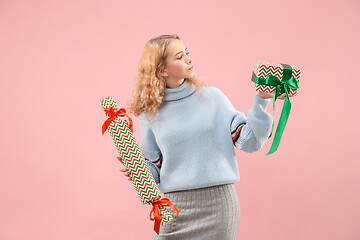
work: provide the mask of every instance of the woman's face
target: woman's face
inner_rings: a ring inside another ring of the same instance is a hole
[[[166,79],[167,87],[175,88],[182,84],[184,78],[190,78],[193,73],[193,64],[186,47],[181,40],[176,39],[171,41],[168,47],[167,64],[166,68],[161,71],[161,75]]]

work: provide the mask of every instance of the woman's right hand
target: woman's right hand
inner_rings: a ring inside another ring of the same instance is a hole
[[[119,171],[120,170],[122,172],[124,172],[124,175],[129,179],[127,180],[132,181],[132,177],[131,179],[130,174],[129,172],[126,168],[123,162],[121,157],[119,156],[117,156],[117,159],[122,163],[123,167],[120,167]]]

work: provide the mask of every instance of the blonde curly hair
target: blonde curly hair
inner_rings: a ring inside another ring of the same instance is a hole
[[[158,117],[158,109],[163,102],[163,98],[165,94],[166,82],[164,78],[159,74],[161,69],[165,68],[167,64],[166,58],[168,54],[167,52],[167,48],[171,41],[176,39],[181,40],[177,34],[173,34],[169,35],[163,35],[150,39],[146,44],[139,62],[137,74],[136,73],[134,88],[127,111],[133,114],[137,117],[143,112],[146,114],[150,122],[152,117]],[[200,86],[208,86],[200,81],[199,76],[194,73],[191,78],[184,78],[196,87],[197,92],[201,95]]]

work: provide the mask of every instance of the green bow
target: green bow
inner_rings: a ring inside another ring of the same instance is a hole
[[[275,112],[275,102],[280,93],[286,93],[286,96],[281,114],[272,145],[269,151],[266,155],[268,155],[275,152],[279,146],[280,140],[286,125],[290,112],[291,108],[291,104],[288,93],[290,89],[294,90],[294,91],[298,89],[298,80],[292,76],[292,69],[290,65],[285,64],[281,64],[284,68],[282,80],[274,76],[268,75],[265,80],[262,76],[258,78],[253,71],[252,77],[252,81],[256,83],[261,85],[274,86],[276,87],[273,94],[273,119]],[[274,124],[274,120],[272,124],[272,128],[269,139],[272,135]]]

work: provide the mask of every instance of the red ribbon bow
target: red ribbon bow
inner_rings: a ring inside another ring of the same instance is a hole
[[[165,217],[161,216],[159,207],[162,206],[169,206],[173,209],[177,216],[178,216],[178,209],[172,204],[168,198],[162,198],[164,199],[160,199],[152,203],[153,207],[150,213],[150,220],[152,220],[152,222],[155,218],[155,223],[154,228],[155,232],[159,235],[159,231],[161,220],[161,219]],[[155,217],[153,219],[152,216],[151,216],[153,212],[155,213]]]
[[[120,108],[116,113],[114,109],[115,108],[105,108],[104,110],[106,114],[110,115],[110,117],[103,123],[102,128],[102,135],[106,131],[112,121],[119,116],[119,117],[123,117],[126,116],[129,120],[129,127],[132,133],[133,131],[133,122],[131,118],[126,114],[126,110],[124,108]]]

